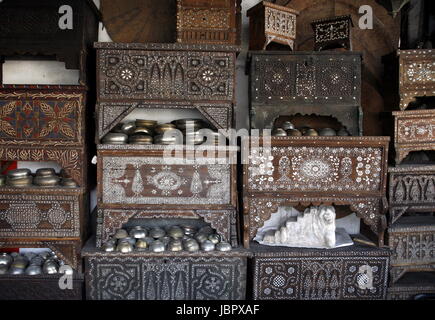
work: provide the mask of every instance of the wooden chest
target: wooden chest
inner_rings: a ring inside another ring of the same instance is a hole
[[[56,161],[80,186],[85,186],[87,181],[86,150],[87,127],[86,110],[86,87],[79,86],[1,85],[0,90],[0,160],[17,161]]]
[[[267,137],[255,144],[255,138],[251,138],[249,152],[243,160],[244,234],[244,245],[248,246],[250,240],[254,238],[259,228],[282,206],[304,205],[317,204],[321,203],[339,205],[348,205],[364,222],[371,231],[371,235],[378,235],[379,246],[383,244],[383,236],[386,225],[386,219],[384,213],[386,209],[386,189],[388,137],[270,137],[269,142]],[[248,146],[247,140],[244,146]]]
[[[72,281],[72,289],[61,289],[59,286],[60,275],[54,275],[26,276],[24,275],[0,275],[0,299],[3,300],[82,300],[84,297],[84,276],[76,273]]]
[[[390,218],[389,220],[391,225],[397,221],[405,212],[435,212],[435,166],[404,165],[397,167],[391,167],[388,169],[389,173],[389,210]]]
[[[400,110],[405,110],[411,102],[415,101],[416,97],[435,96],[435,50],[417,49],[413,50],[398,50],[397,54],[399,57],[399,83],[400,105]]]
[[[434,271],[435,259],[435,218],[428,216],[419,216],[415,217],[404,217],[388,229],[388,240],[389,246],[393,251],[391,259],[391,282],[394,283],[403,276],[406,272],[427,271]]]
[[[209,253],[200,252],[196,253],[163,253],[135,252],[126,254],[118,253],[104,253],[89,246],[90,241],[82,252],[85,262],[86,295],[88,300],[241,300],[245,299],[246,291],[247,252],[240,249],[225,253],[219,253],[215,252]]]
[[[350,15],[344,16],[338,16],[324,19],[316,20],[311,23],[314,33],[315,51],[319,51],[323,49],[330,49],[338,47],[343,47],[349,50],[352,50],[351,41],[351,29],[353,25],[352,19]]]
[[[88,56],[92,51],[92,43],[98,39],[98,29],[99,11],[91,0],[82,1],[68,0],[43,0],[36,2],[32,0],[5,0],[0,3],[0,63],[4,56],[14,56],[18,55],[33,56],[54,56],[58,60],[66,63],[66,69],[80,69],[80,84],[86,84],[88,64],[92,64]],[[2,79],[0,67],[0,84]]]
[[[396,161],[396,165],[400,164],[411,151],[431,151],[435,150],[435,110],[429,109],[427,110],[399,111],[393,112],[394,119],[395,137],[394,144],[395,142]]]
[[[321,116],[331,116],[335,118],[353,135],[362,135],[361,84],[361,54],[354,52],[290,52],[266,52],[256,51],[250,53],[249,61],[250,101],[250,108],[251,128],[261,129],[266,128],[272,128],[275,120],[280,116],[297,114],[308,115],[315,114]]]
[[[409,273],[407,274],[393,285],[388,288],[387,299],[390,300],[410,300],[415,299],[422,298],[428,295],[435,296],[435,272],[419,272],[417,273]]]
[[[389,260],[389,250],[357,245],[330,250],[318,249],[272,247],[252,244],[253,260],[252,266],[253,280],[253,299],[260,300],[331,300],[344,299],[348,300],[379,299],[385,299],[386,295]]]
[[[98,129],[99,139],[133,110],[137,108],[196,109],[217,128],[231,128],[233,124],[233,106],[235,102],[235,80],[236,52],[240,49],[236,46],[211,45],[165,44],[132,44],[110,43],[96,43],[97,53],[97,89],[98,105],[97,109]]]
[[[292,51],[296,49],[294,42],[296,38],[296,20],[299,12],[288,7],[275,4],[270,2],[262,1],[247,11],[247,15],[249,18],[249,50],[265,50],[268,45],[272,42],[290,46],[289,47]]]
[[[126,145],[98,145],[98,179],[97,198],[99,213],[97,236],[97,247],[131,219],[179,218],[194,219],[203,219],[208,223],[226,240],[237,246],[237,225],[237,147],[217,147],[201,146],[193,147],[152,145],[148,146]],[[168,151],[173,147],[173,153]]]
[[[225,44],[240,45],[241,29],[241,0],[216,0],[211,2],[206,0],[177,0],[177,42],[181,43],[216,44]]]

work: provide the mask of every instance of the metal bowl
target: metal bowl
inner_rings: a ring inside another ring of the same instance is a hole
[[[141,119],[136,119],[135,124],[138,127],[145,127],[150,129],[154,128],[157,124],[157,121],[153,120]]]
[[[138,239],[136,242],[136,246],[135,244],[136,249],[138,249],[143,250],[148,248],[149,246],[148,242],[146,240],[142,239]]]
[[[5,253],[1,253],[0,256],[0,265],[4,265],[9,266],[13,261],[13,259],[9,254]]]
[[[175,239],[179,239],[183,237],[184,233],[184,230],[181,228],[177,226],[173,226],[169,228],[167,232],[169,236]]]
[[[310,128],[309,130],[308,128],[304,134],[306,136],[318,136],[318,132],[314,129]]]
[[[65,177],[61,180],[60,184],[61,186],[69,188],[74,188],[78,187],[78,184],[71,178]]]
[[[127,134],[128,135],[132,133],[132,132],[135,128],[136,127],[135,122],[128,122],[121,124],[121,133]],[[112,131],[113,133],[113,130]]]
[[[122,144],[126,144],[128,140],[128,135],[123,133],[115,133],[109,132],[104,136],[102,140],[102,144],[113,144],[117,145]]]
[[[25,270],[25,274],[28,275],[38,275],[42,274],[42,268],[39,266],[35,265],[31,265]]]
[[[183,250],[183,245],[181,240],[177,239],[173,239],[169,242],[168,247],[168,251],[174,252],[178,252]]]
[[[290,130],[286,130],[287,137],[288,136],[302,136],[301,130],[300,132],[298,129],[288,129]]]
[[[9,267],[5,265],[0,265],[0,275],[4,275],[8,273]]]
[[[207,240],[201,243],[201,248],[202,250],[207,252],[214,251],[215,249],[215,244],[209,240]]]
[[[295,126],[289,121],[285,121],[282,125],[282,129],[286,130],[295,129]]]
[[[131,229],[129,234],[130,236],[131,237],[137,239],[142,239],[146,237],[147,235],[147,231],[140,226],[137,226],[132,229]]]
[[[155,241],[151,243],[149,247],[150,251],[158,253],[159,252],[164,252],[165,250],[165,245],[162,241],[158,240],[155,240]]]
[[[166,136],[166,137],[163,135],[158,135],[154,136],[154,144],[169,145],[182,144],[182,140],[183,141],[181,137],[180,138],[174,135],[175,136]]]
[[[331,128],[323,128],[321,129],[320,129],[318,133],[319,133],[319,136],[336,136],[337,134],[335,130]]]
[[[137,126],[133,129],[132,129],[130,134],[132,135],[136,135],[139,134],[153,136],[154,134],[152,129],[148,127],[141,127]]]
[[[150,230],[149,235],[151,237],[155,239],[158,239],[164,237],[166,234],[165,230],[161,228],[157,227]]]
[[[180,119],[172,122],[179,129],[183,131],[196,131],[202,128],[204,128],[208,127],[207,123],[201,119]]]
[[[221,237],[217,234],[211,234],[208,236],[208,240],[215,244],[215,245],[217,244],[221,241]]]
[[[12,187],[28,187],[32,185],[33,181],[33,176],[29,176],[25,177],[15,178],[10,178],[8,177],[6,182],[7,184],[8,185]]]
[[[112,242],[107,242],[103,244],[102,249],[103,251],[108,252],[114,252],[116,248],[114,243]]]
[[[39,168],[41,169],[37,169],[35,175],[37,177],[46,177],[55,176],[56,174],[55,170],[52,168]]]
[[[22,178],[23,178],[27,177],[31,175],[31,173],[30,169],[22,168],[24,169],[19,169],[11,170],[7,172],[7,177],[11,179]]]
[[[130,136],[129,137],[129,143],[131,144],[144,145],[148,145],[153,144],[153,138],[151,135],[147,134],[134,134]]]
[[[57,274],[59,269],[59,266],[57,262],[53,259],[48,259],[43,265],[42,270],[44,274]]]
[[[341,129],[337,131],[337,136],[350,136],[350,134],[345,128],[341,128]]]
[[[272,136],[282,137],[287,136],[287,135],[286,131],[282,128],[276,128],[271,132]]]
[[[42,187],[53,187],[58,185],[61,178],[55,175],[53,176],[36,176],[33,180],[33,184]]]
[[[164,133],[168,131],[175,130],[176,128],[176,126],[174,124],[170,123],[167,123],[158,125],[154,128],[154,132],[159,135],[163,135]]]
[[[208,240],[208,235],[204,233],[198,232],[195,236],[195,240],[199,242],[200,243],[204,242],[204,241]]]
[[[217,244],[216,245],[216,250],[219,251],[224,252],[231,251],[232,249],[231,245],[229,243],[225,242],[221,242]]]
[[[122,239],[128,237],[128,232],[124,229],[118,229],[115,234],[114,237],[116,239]]]
[[[199,246],[198,242],[194,239],[186,239],[188,240],[184,240],[183,243],[184,249],[189,252],[195,252],[199,250]]]
[[[116,250],[119,252],[124,253],[128,253],[133,251],[133,247],[131,243],[128,241],[121,240],[118,244]]]
[[[9,267],[8,274],[15,275],[20,275],[24,274],[25,270],[24,268],[19,268],[11,267],[10,269]]]

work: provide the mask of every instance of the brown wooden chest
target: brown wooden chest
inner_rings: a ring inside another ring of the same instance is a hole
[[[182,43],[203,44],[207,43],[212,44],[221,44],[240,45],[241,41],[241,0],[216,0],[212,1],[202,0],[177,0],[177,42]]]
[[[361,86],[361,54],[356,52],[310,52],[252,51],[248,59],[249,64],[250,98],[250,110],[251,128],[263,129],[272,128],[275,120],[280,116],[286,116],[298,114],[305,115],[331,116],[335,118],[354,136],[362,135]]]
[[[394,126],[395,130],[394,132],[395,138],[394,142],[396,155],[395,161],[397,166],[403,161],[410,152],[417,151],[431,151],[435,150],[435,110],[430,109],[426,110],[400,111],[393,112],[394,120]]]
[[[250,241],[254,238],[259,228],[282,206],[288,206],[318,204],[348,205],[371,231],[370,236],[377,235],[379,245],[383,245],[383,235],[386,228],[386,218],[384,214],[386,210],[386,189],[388,137],[271,137],[269,142],[266,138],[257,143],[251,137],[249,153],[243,159],[244,235],[244,245],[248,246]]]
[[[405,165],[397,167],[391,167],[388,169],[389,173],[389,212],[390,218],[389,220],[391,225],[397,221],[405,212],[435,212],[435,166],[415,165]]]
[[[344,299],[348,300],[385,299],[387,290],[387,284],[389,261],[389,250],[359,245],[327,250],[323,249],[272,247],[256,244],[250,246],[254,256],[252,265],[253,281],[253,299],[260,300],[333,300]]]

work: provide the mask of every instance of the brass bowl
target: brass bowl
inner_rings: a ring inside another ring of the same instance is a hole
[[[62,177],[61,183],[60,181],[61,186],[69,188],[74,188],[78,187],[78,185],[72,178],[68,178],[64,177],[63,179]]]
[[[287,135],[290,136],[302,136],[301,130],[300,132],[298,129],[290,129],[286,131]]]
[[[158,240],[155,240],[155,241],[151,243],[149,247],[150,251],[158,253],[159,252],[164,252],[166,250],[165,245],[162,241]]]
[[[27,177],[31,175],[31,171],[28,169],[14,169],[16,170],[11,170],[7,172],[7,177],[11,179],[14,179],[23,178]]]
[[[183,250],[183,245],[181,240],[177,239],[174,239],[170,241],[168,245],[168,251],[174,252],[178,252]]]
[[[181,144],[183,140],[178,138],[177,136],[173,136],[165,137],[162,135],[156,135],[158,136],[154,136],[154,144],[169,145]]]
[[[114,238],[120,240],[118,239],[123,239],[129,236],[128,235],[128,234],[126,230],[124,229],[118,229],[115,234],[114,237]]]
[[[136,127],[135,122],[128,122],[121,124],[121,133],[127,134],[127,135],[131,134]]]
[[[319,136],[336,136],[337,134],[335,130],[331,128],[323,128],[321,129],[320,129],[318,133],[319,133]]]
[[[40,168],[42,169],[37,169],[35,175],[37,177],[44,177],[55,176],[56,174],[55,170],[52,168]]]
[[[151,129],[152,129],[157,125],[157,121],[153,120],[141,119],[136,119],[135,124],[138,127],[145,127]]]
[[[174,124],[170,123],[167,123],[158,125],[154,128],[154,132],[159,135],[162,135],[167,131],[175,130],[176,128],[176,126]]]
[[[117,145],[122,144],[126,144],[128,140],[128,135],[127,135],[123,133],[114,133],[108,132],[102,139],[102,144],[113,144]]]
[[[177,226],[173,226],[168,229],[167,234],[171,237],[175,239],[179,239],[183,237],[184,233],[184,230],[181,228]]]
[[[304,135],[307,136],[318,136],[318,132],[314,129],[311,128],[307,130]]]
[[[143,250],[148,248],[149,246],[148,242],[143,239],[138,239],[135,246],[137,250],[138,249]]]
[[[151,229],[149,233],[149,236],[155,239],[159,239],[164,237],[166,234],[165,230],[161,229],[163,228],[156,227],[156,228]]]
[[[153,143],[153,137],[147,134],[134,134],[129,137],[129,143],[132,144],[145,145],[149,145]]]
[[[137,239],[142,239],[146,237],[147,237],[147,231],[141,227],[139,226],[137,226],[132,229],[131,229],[129,234],[130,236],[131,237]]]
[[[129,241],[125,241],[121,240],[118,244],[116,250],[116,251],[124,253],[128,253],[133,251],[133,247],[131,243]]]
[[[286,131],[282,128],[277,128],[273,130],[271,134],[272,134],[272,136],[282,137],[287,136],[287,135]]]
[[[28,177],[18,178],[10,178],[8,177],[6,181],[7,185],[14,187],[20,188],[21,187],[28,187],[32,185],[33,180],[33,176],[26,176]]]
[[[295,129],[295,126],[289,121],[285,121],[282,125],[282,129],[286,130],[286,131],[291,129]]]
[[[59,177],[55,175],[56,176],[36,176],[33,180],[33,184],[42,187],[53,187],[58,185],[60,180],[60,178]]]
[[[209,126],[201,119],[181,119],[173,121],[172,120],[172,124],[176,124],[175,125],[179,130],[186,131],[196,131],[202,128],[206,128]]]
[[[139,134],[153,136],[154,134],[152,129],[147,127],[142,127],[136,126],[132,131],[131,129],[130,135],[135,135]]]

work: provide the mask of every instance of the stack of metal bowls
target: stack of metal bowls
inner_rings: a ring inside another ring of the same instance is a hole
[[[297,128],[289,121],[285,121],[281,127],[274,127],[272,131],[272,136],[346,136],[350,135],[348,131],[344,128],[342,128],[338,131],[328,127],[317,130],[309,127],[301,127]]]
[[[222,240],[220,236],[209,226],[198,229],[190,225],[173,225],[165,228],[155,227],[147,229],[141,226],[136,226],[130,229],[129,232],[125,229],[118,229],[113,237],[103,244],[103,250],[106,252],[112,252],[116,251],[124,253],[128,253],[134,251],[147,251],[156,253],[169,251],[170,252],[181,252],[179,251],[195,252],[201,250],[208,252],[211,251],[230,251],[232,248],[230,244]]]
[[[62,262],[59,261],[55,255],[51,252],[34,253],[30,252],[23,254],[15,253],[0,253],[0,274],[21,275],[28,275],[55,274],[59,272],[59,266]]]
[[[31,175],[31,171],[28,169],[14,169],[16,170],[11,170],[7,172],[6,184],[9,186],[14,187],[27,187],[32,185],[33,180],[33,176]]]
[[[60,178],[56,173],[54,169],[50,168],[45,168],[41,169],[38,169],[33,180],[33,184],[42,187],[53,187],[58,185],[60,180]]]
[[[69,177],[63,177],[60,183],[62,187],[69,188],[74,188],[78,187],[77,183],[71,178]]]

